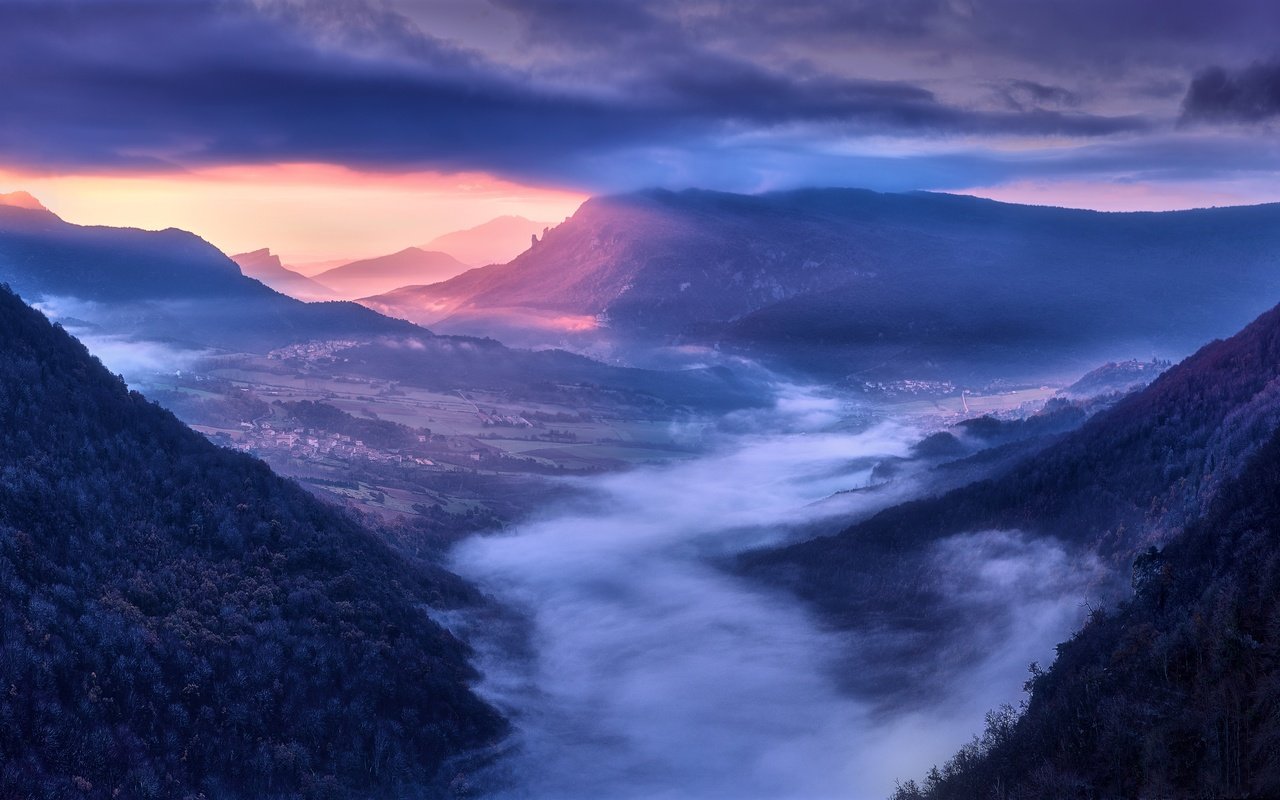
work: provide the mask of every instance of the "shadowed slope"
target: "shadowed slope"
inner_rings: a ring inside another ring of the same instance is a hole
[[[471,591],[450,574],[407,564],[368,532],[253,459],[215,447],[114,378],[76,342],[6,291],[0,291],[0,655],[8,689],[0,697],[0,794],[7,796],[247,797],[354,796],[413,786],[426,793],[453,776],[438,772],[448,758],[500,736],[504,725],[466,686],[474,678],[465,647],[429,619],[425,605],[450,606],[474,599]]]
[[[1077,372],[1102,360],[1159,354],[1183,356],[1207,339],[1236,330],[1280,295],[1280,206],[1121,214],[1011,205],[977,198],[924,193],[885,194],[826,188],[748,196],[702,191],[653,191],[594,199],[511,263],[476,269],[435,286],[406,288],[364,301],[369,307],[451,332],[494,332],[511,340],[618,344],[711,344],[828,379],[872,372],[967,378],[999,373],[1029,376]]]
[[[913,566],[916,553],[931,542],[956,534],[987,529],[1013,529],[1065,539],[1078,547],[1097,550],[1125,565],[1137,549],[1162,540],[1200,514],[1280,424],[1280,310],[1269,311],[1231,339],[1211,343],[1143,389],[1089,420],[1084,426],[998,477],[885,511],[836,535],[744,557],[744,568],[771,580],[781,581],[846,624],[865,624],[864,614],[881,602],[867,587]]]
[[[305,303],[278,293],[242,273],[236,263],[199,237],[176,228],[159,231],[71,225],[48,212],[0,205],[0,279],[29,301],[46,303],[112,334],[170,340],[196,346],[262,352],[291,342],[357,336],[410,334],[421,329],[400,321],[388,319],[352,303]]]
[[[1058,648],[1056,661],[1048,671],[1035,670],[1027,687],[1032,694],[1021,717],[1008,708],[990,715],[985,733],[921,783],[908,782],[895,793],[895,800],[941,800],[992,796],[997,790],[1007,797],[1271,797],[1280,792],[1280,604],[1280,437],[1273,436],[1236,479],[1226,486],[1205,514],[1160,550],[1153,548],[1136,558],[1132,575],[1133,596],[1112,612],[1096,611],[1082,630]]]

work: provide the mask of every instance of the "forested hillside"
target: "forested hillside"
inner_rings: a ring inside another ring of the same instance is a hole
[[[496,740],[505,730],[501,719],[471,693],[467,648],[428,618],[428,607],[453,607],[475,599],[458,578],[403,561],[373,535],[249,457],[218,449],[114,378],[76,342],[6,291],[0,292],[0,588],[0,797],[340,797],[438,794],[459,777],[448,759]]]
[[[1055,539],[1076,552],[1100,554],[1117,578],[1132,575],[1133,596],[1113,611],[1095,611],[1083,631],[1061,646],[1053,669],[1034,668],[1028,687],[1033,692],[1025,716],[1010,708],[992,712],[985,734],[920,783],[904,784],[898,799],[1182,797],[1273,796],[1280,788],[1280,693],[1280,435],[1280,309],[1272,309],[1231,339],[1211,343],[1151,383],[1000,476],[934,497],[892,508],[839,534],[744,558],[748,572],[785,584],[820,607],[834,624],[868,630],[887,620],[918,627],[936,647],[949,642],[946,598],[937,596],[928,573],[931,544],[969,532],[996,529]]]
[[[1100,553],[1121,565],[1150,542],[1158,543],[1202,513],[1221,488],[1239,473],[1247,459],[1280,424],[1280,309],[1272,309],[1231,339],[1214,342],[1162,375],[1145,390],[1130,395],[1051,446],[997,477],[886,510],[834,537],[814,539],[779,550],[748,554],[743,560],[744,568],[769,580],[783,582],[843,622],[853,625],[865,616],[870,600],[892,606],[894,600],[868,588],[901,579],[908,586],[920,552],[930,543],[957,533],[996,528],[1051,536]]]
[[[1153,547],[1135,559],[1132,577],[1133,597],[1114,611],[1096,611],[1082,631],[1059,647],[1056,661],[1048,671],[1034,670],[1027,687],[1031,694],[1021,717],[1010,708],[991,714],[985,733],[921,782],[905,782],[894,800],[967,800],[979,798],[1266,797],[1280,796],[1280,436],[1273,436],[1240,476],[1221,492],[1208,512],[1162,549]]]

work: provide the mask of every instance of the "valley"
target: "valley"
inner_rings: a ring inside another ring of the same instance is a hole
[[[957,538],[932,553],[937,568],[922,583],[954,594],[938,623],[890,624],[871,632],[832,628],[803,604],[723,568],[743,552],[782,545],[926,492],[934,462],[911,455],[922,431],[909,416],[885,419],[856,403],[803,392],[752,418],[750,432],[718,432],[696,458],[573,481],[576,494],[495,535],[470,538],[455,548],[449,565],[517,614],[517,623],[470,611],[451,617],[453,628],[477,644],[484,680],[477,688],[516,725],[509,756],[476,779],[501,798],[643,798],[684,795],[749,800],[885,796],[915,758],[941,758],[963,743],[988,709],[1015,700],[1028,662],[1049,658],[1054,644],[1083,619],[1080,601],[1094,593],[1102,572],[1090,558],[1048,543],[1001,534]],[[953,650],[954,614],[977,649]],[[944,645],[928,652],[917,648],[921,636],[934,636]],[[895,479],[880,476],[886,461],[899,464]],[[917,656],[907,667],[901,657],[905,649]]]
[[[607,361],[560,349],[519,349],[487,337],[441,334],[355,306],[294,301],[233,273],[234,263],[182,236],[84,230],[36,208],[0,213],[0,256],[7,223],[25,252],[62,263],[72,276],[101,251],[163,273],[164,248],[182,242],[199,289],[175,279],[166,299],[114,299],[77,279],[10,260],[9,272],[43,312],[90,346],[134,390],[173,413],[226,456],[246,456],[296,483],[314,503],[363,530],[409,569],[459,580],[467,599],[435,605],[429,618],[473,649],[471,691],[511,729],[460,762],[457,784],[483,796],[561,800],[565,798],[680,796],[794,800],[885,796],[925,760],[943,764],[990,715],[1018,702],[1027,663],[1051,663],[1055,645],[1086,622],[1085,607],[1123,603],[1126,560],[1195,518],[1252,453],[1242,432],[1268,424],[1270,317],[1175,367],[1161,359],[1087,362],[1089,348],[1071,344],[1069,357],[1015,337],[1008,360],[976,370],[924,369],[899,349],[874,347],[881,365],[846,373],[751,359],[741,349],[657,346],[634,362],[606,348]],[[1192,448],[1153,467],[1137,456],[1155,441]],[[1095,463],[1111,441],[1126,442],[1110,471]],[[250,324],[228,333],[228,309],[239,305]],[[1178,404],[1200,396],[1194,415]]]
[[[702,797],[807,799],[885,795],[922,757],[940,761],[966,740],[988,709],[1016,700],[1027,662],[1050,659],[1053,646],[1083,620],[1080,602],[1110,590],[1107,570],[1087,553],[1004,532],[951,539],[927,553],[938,565],[922,587],[965,587],[950,605],[930,609],[935,622],[898,620],[875,631],[830,624],[799,599],[769,591],[730,565],[743,555],[838,531],[845,522],[1004,468],[1003,462],[952,464],[1008,441],[1034,452],[1057,434],[1019,431],[1041,419],[1061,387],[1010,387],[1006,382],[974,390],[914,381],[852,393],[775,384],[769,404],[712,416],[687,412],[680,418],[603,392],[586,405],[525,397],[522,391],[441,391],[368,376],[342,354],[368,343],[337,340],[293,345],[260,356],[226,355],[201,361],[180,373],[134,380],[141,391],[170,408],[216,444],[256,456],[323,499],[380,520],[388,539],[407,552],[441,561],[483,591],[491,602],[440,616],[450,629],[477,648],[478,692],[516,726],[498,759],[467,778],[484,796],[537,798],[648,797],[690,789]],[[954,431],[961,439],[941,457],[920,442],[937,431]],[[925,634],[948,644],[932,654],[918,645]],[[956,423],[986,414],[988,430]],[[914,742],[909,759],[893,754],[907,738]],[[701,744],[696,758],[687,757],[690,736]],[[1002,564],[1000,577],[989,573],[991,558]]]
[[[429,519],[435,525],[467,532],[505,525],[539,509],[556,478],[597,475],[677,462],[703,455],[723,429],[734,429],[733,417],[708,416],[694,408],[676,410],[654,406],[645,397],[586,390],[582,387],[446,390],[374,377],[345,363],[343,353],[370,344],[360,340],[330,340],[286,346],[263,355],[229,354],[194,360],[178,373],[133,373],[131,384],[221,446],[249,453],[329,499],[393,520]],[[1062,387],[1010,388],[1006,382],[971,390],[929,381],[903,381],[892,384],[865,385],[845,399],[859,410],[845,424],[859,425],[876,420],[904,422],[926,429],[939,429],[978,415],[1016,419],[1037,413]]]
[[[605,393],[582,405],[583,393],[566,388],[563,399],[545,390],[530,398],[518,391],[474,390],[443,391],[345,372],[334,354],[361,344],[350,339],[284,347],[262,356],[228,355],[197,361],[180,373],[139,375],[133,384],[149,397],[162,403],[216,444],[249,453],[329,499],[392,520],[419,518],[436,526],[436,546],[458,534],[502,525],[545,502],[551,478],[594,474],[689,457],[699,449],[702,425],[690,415],[685,422]]]
[[[0,770],[0,800],[1222,800],[1280,797],[1280,3],[1269,0],[792,0],[182,0],[0,0]]]

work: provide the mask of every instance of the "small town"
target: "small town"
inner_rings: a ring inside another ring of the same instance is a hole
[[[379,448],[350,435],[313,428],[279,426],[271,420],[258,422],[242,422],[237,436],[221,430],[209,435],[215,443],[258,456],[283,456],[305,462],[326,462],[332,466],[347,465],[361,462],[397,466],[411,466],[443,471],[471,468],[482,462],[510,459],[502,450],[469,437],[416,434],[416,441],[398,448]]]

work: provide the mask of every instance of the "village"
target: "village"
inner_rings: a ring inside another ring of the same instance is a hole
[[[223,432],[216,433],[211,437],[217,442],[241,451],[263,456],[267,450],[301,460],[314,459],[329,459],[346,462],[359,460],[387,464],[414,464],[425,467],[437,467],[436,461],[422,456],[403,452],[400,448],[384,450],[369,446],[363,441],[349,435],[309,428],[278,429],[269,421],[259,423],[247,422],[241,423],[242,435],[236,439]],[[477,447],[464,455],[469,459],[477,462],[482,459],[485,446],[477,443]],[[427,444],[429,436],[418,435],[419,443]]]

